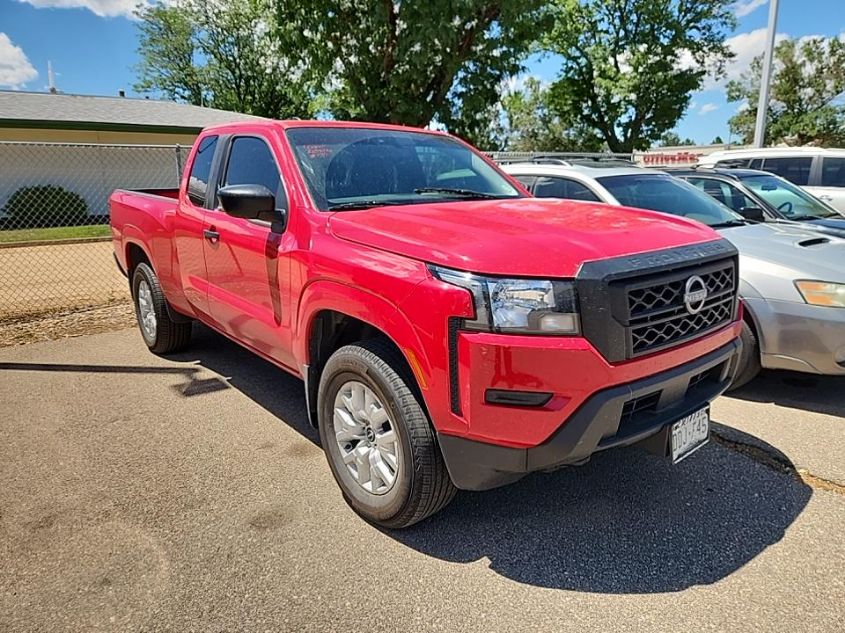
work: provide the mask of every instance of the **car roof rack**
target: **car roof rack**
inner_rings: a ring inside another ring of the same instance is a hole
[[[630,166],[635,164],[629,155],[621,156],[611,154],[591,153],[551,153],[547,154],[539,153],[526,153],[522,155],[510,156],[508,152],[492,152],[488,155],[499,164],[522,164],[526,163],[565,166],[605,166],[613,164]]]

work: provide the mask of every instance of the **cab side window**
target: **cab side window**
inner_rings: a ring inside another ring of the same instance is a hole
[[[599,202],[599,198],[586,186],[576,181],[567,178],[547,177],[539,177],[535,183],[533,193],[538,197],[550,197],[577,200]]]
[[[201,140],[192,164],[188,183],[187,194],[189,199],[194,205],[201,206],[205,205],[208,186],[212,163],[217,145],[218,136],[207,136]]]
[[[808,183],[811,169],[812,157],[786,157],[782,158],[765,158],[762,169],[780,176],[799,186],[807,185]]]
[[[276,201],[276,208],[286,208],[285,196],[278,167],[267,143],[261,138],[244,136],[234,138],[231,144],[224,179],[220,186],[239,185],[262,185],[275,195]]]

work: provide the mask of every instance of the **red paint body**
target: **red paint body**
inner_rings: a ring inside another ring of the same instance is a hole
[[[448,317],[473,317],[473,305],[468,291],[436,280],[426,268],[426,262],[483,274],[553,278],[574,277],[584,262],[717,240],[717,233],[697,223],[660,214],[605,205],[530,198],[502,201],[439,202],[336,213],[320,211],[313,204],[283,131],[292,127],[340,126],[397,129],[389,126],[332,122],[294,121],[216,126],[202,134],[251,134],[267,140],[281,169],[288,200],[289,221],[283,233],[192,204],[185,193],[193,155],[189,159],[177,199],[119,190],[110,197],[110,208],[115,254],[122,269],[127,270],[130,248],[140,248],[154,266],[172,309],[200,320],[297,376],[309,362],[308,345],[312,322],[323,309],[350,315],[383,331],[403,351],[415,373],[433,423],[439,432],[515,447],[535,446],[547,439],[586,398],[600,390],[676,367],[722,346],[739,336],[739,321],[692,342],[627,362],[609,364],[584,337],[523,336],[461,331],[458,346],[461,416],[451,413],[449,399],[447,328]],[[522,410],[484,404],[484,393],[489,387],[553,392],[552,400],[540,409]],[[220,232],[216,245],[202,238],[204,228]]]

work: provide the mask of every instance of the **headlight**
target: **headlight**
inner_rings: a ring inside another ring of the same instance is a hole
[[[845,284],[827,282],[803,280],[798,280],[795,284],[807,304],[822,306],[845,308]]]
[[[580,333],[580,327],[576,294],[573,282],[529,279],[514,279],[486,277],[440,267],[430,266],[431,274],[443,281],[467,289],[472,295],[475,308],[475,318],[464,320],[464,327],[470,329],[509,333],[524,333],[558,335],[574,335]]]

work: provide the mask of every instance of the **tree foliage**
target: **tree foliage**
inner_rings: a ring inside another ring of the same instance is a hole
[[[552,105],[561,118],[574,120],[589,128],[615,152],[629,152],[635,149],[644,149],[674,127],[689,105],[690,94],[700,88],[708,72],[719,76],[731,54],[723,41],[735,22],[731,8],[732,0],[552,0],[550,4],[554,25],[542,40],[544,48],[563,57],[560,75],[551,88]]]
[[[660,146],[664,147],[687,146],[695,145],[695,141],[688,137],[683,139],[674,131],[667,131],[662,134],[657,143]]]
[[[578,124],[564,120],[549,107],[549,91],[539,80],[529,76],[524,82],[522,88],[509,93],[502,98],[503,122],[503,132],[502,148],[511,151],[537,151],[541,152],[570,151],[599,151],[603,148],[596,136]]]
[[[142,60],[137,69],[140,81],[134,86],[137,91],[159,93],[168,98],[256,115],[277,118],[310,115],[313,96],[313,77],[309,71],[309,64],[302,47],[297,24],[276,25],[273,0],[182,0],[171,4],[140,5],[137,13],[140,34],[139,53]]]
[[[499,89],[505,79],[519,72],[542,19],[542,0],[427,0],[423,2],[404,0],[302,0],[298,2],[278,0],[279,23],[301,23],[305,49],[326,80],[328,109],[335,117],[424,126],[434,120],[460,135],[474,140],[491,124],[491,106],[499,100]]]
[[[845,105],[841,102],[845,88],[845,42],[837,38],[810,37],[797,40],[783,40],[775,47],[775,59],[767,118],[766,144],[779,143],[802,145],[840,146],[845,143]],[[727,91],[728,101],[741,103],[743,107],[729,121],[732,132],[740,135],[746,144],[753,141],[762,71],[762,56],[754,60],[749,70],[738,80],[729,82]]]

